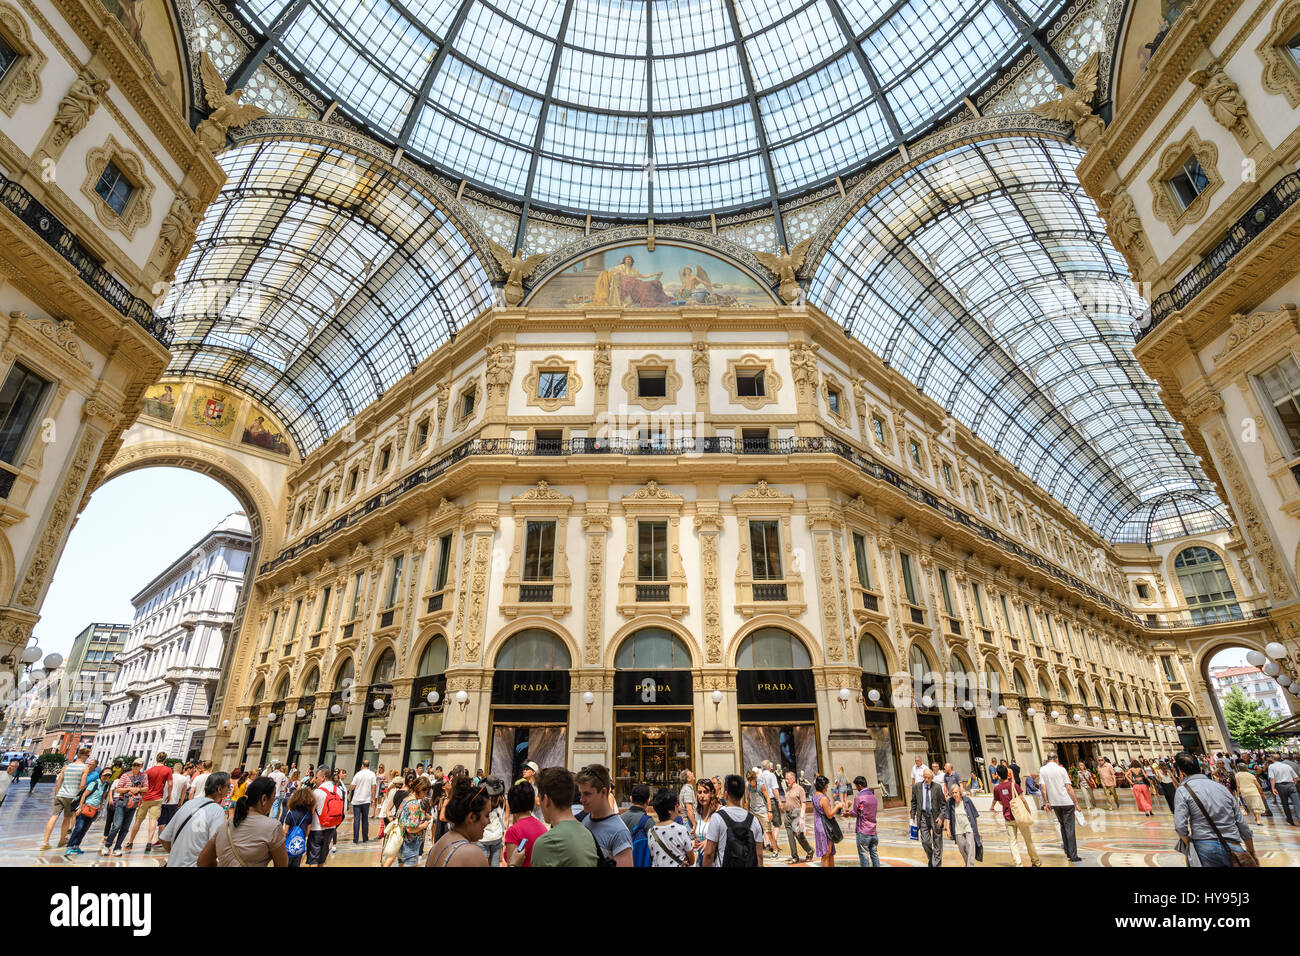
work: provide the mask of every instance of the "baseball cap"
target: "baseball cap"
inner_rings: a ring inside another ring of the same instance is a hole
[[[524,768],[533,770],[534,773],[539,773],[540,769],[537,763],[532,761],[528,761],[524,763]]]

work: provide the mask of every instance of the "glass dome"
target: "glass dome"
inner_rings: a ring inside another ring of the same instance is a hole
[[[1057,0],[864,0],[522,0],[510,5],[478,0],[377,0],[346,4],[333,0],[245,0],[239,12],[260,40],[257,56],[272,52],[351,120],[434,167],[498,195],[546,208],[633,218],[662,217],[761,205],[808,189],[889,153],[946,117],[1027,49],[1043,47],[1036,36],[1067,4]]]

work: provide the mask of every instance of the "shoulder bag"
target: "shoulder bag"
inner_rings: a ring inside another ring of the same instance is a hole
[[[1258,867],[1259,863],[1255,856],[1247,849],[1243,848],[1240,852],[1233,850],[1213,820],[1205,809],[1201,801],[1189,784],[1184,783],[1184,787],[1195,802],[1229,858],[1231,867]],[[1191,843],[1189,825],[1189,843]]]
[[[651,835],[662,850],[680,867],[687,868],[687,863],[675,853],[662,839],[657,832],[658,826],[651,826],[650,831]]]
[[[1019,827],[1031,827],[1034,820],[1034,813],[1023,792],[1017,792],[1015,786],[1009,784],[1010,794],[1009,803],[1014,823]]]
[[[824,831],[828,841],[833,846],[840,842],[843,838],[842,830],[837,819],[833,815],[825,813],[818,805],[818,812],[822,815]],[[820,797],[829,801],[822,793]]]

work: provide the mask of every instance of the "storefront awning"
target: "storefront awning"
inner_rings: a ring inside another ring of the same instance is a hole
[[[1044,738],[1058,742],[1133,742],[1150,743],[1147,737],[1095,727],[1074,727],[1048,722]]]

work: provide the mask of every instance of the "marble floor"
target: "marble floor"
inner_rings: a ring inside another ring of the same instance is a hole
[[[0,807],[0,866],[161,866],[166,856],[142,851],[143,833],[137,841],[137,848],[121,857],[103,858],[96,852],[102,841],[103,823],[96,821],[85,841],[85,855],[66,858],[60,849],[38,850],[52,797],[52,784],[41,784],[30,794],[26,779],[12,786],[5,802]],[[1183,858],[1173,850],[1176,839],[1168,811],[1149,818],[1138,813],[1129,800],[1117,811],[1084,811],[1090,825],[1077,828],[1078,851],[1084,862],[1073,866],[1110,867],[1183,866]],[[881,811],[878,820],[880,862],[885,866],[925,866],[920,844],[908,838],[908,813],[901,807]],[[1289,827],[1279,809],[1274,807],[1275,816],[1256,828],[1255,844],[1264,867],[1300,866],[1300,827]],[[996,818],[985,811],[989,798],[977,799],[985,856],[980,866],[1012,866],[1012,860],[1003,827],[993,825]],[[379,845],[376,839],[362,846],[351,842],[351,816],[339,830],[339,846],[330,859],[330,866],[375,866],[378,861]],[[1034,840],[1044,866],[1070,866],[1064,855],[1054,818],[1040,813],[1033,828]],[[851,831],[837,849],[836,866],[858,866],[856,847]],[[962,866],[961,855],[953,843],[945,842],[944,865]],[[779,866],[787,866],[788,849],[782,836]],[[372,836],[378,826],[372,821]]]

